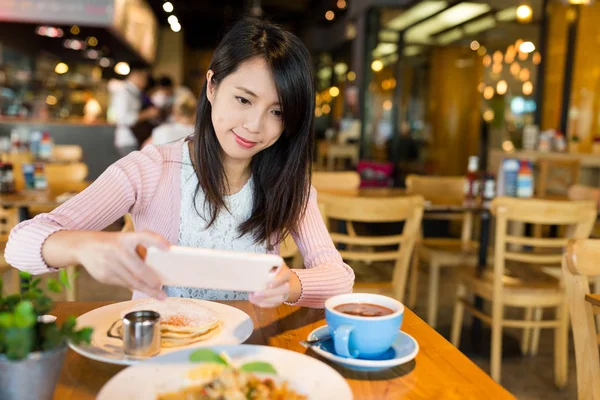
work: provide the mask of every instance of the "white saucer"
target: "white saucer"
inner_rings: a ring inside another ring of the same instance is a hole
[[[375,371],[392,368],[410,361],[414,359],[419,351],[419,346],[416,340],[411,336],[404,332],[400,331],[398,336],[390,349],[376,359],[367,359],[341,357],[335,353],[332,338],[311,346],[311,349],[321,356],[327,359],[350,369],[362,371]],[[328,326],[325,325],[314,330],[309,334],[307,340],[315,340],[330,334]]]

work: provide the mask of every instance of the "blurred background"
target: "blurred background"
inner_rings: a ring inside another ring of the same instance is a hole
[[[282,25],[299,35],[313,54],[317,77],[317,161],[326,169],[355,169],[360,161],[387,164],[385,185],[401,185],[407,173],[454,175],[465,173],[469,155],[480,155],[484,168],[489,155],[497,165],[497,152],[511,152],[524,148],[523,134],[532,126],[534,134],[553,130],[552,136],[562,135],[566,151],[570,142],[577,141],[580,153],[591,153],[598,134],[600,56],[593,50],[600,38],[596,21],[600,13],[600,5],[584,0],[405,1],[401,0],[202,0],[195,1],[175,0],[0,0],[0,135],[8,137],[16,129],[26,143],[28,131],[49,131],[55,142],[82,145],[92,179],[118,157],[111,143],[114,130],[110,104],[111,93],[129,73],[131,63],[148,65],[152,76],[144,91],[149,97],[161,89],[160,81],[167,77],[175,93],[199,93],[214,49],[225,29],[243,15],[262,15]],[[84,151],[90,148],[102,149],[101,159]]]

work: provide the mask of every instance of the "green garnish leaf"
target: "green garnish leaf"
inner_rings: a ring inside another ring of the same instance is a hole
[[[189,359],[192,362],[197,362],[214,363],[223,365],[228,366],[228,364],[219,354],[214,351],[210,349],[198,349],[190,354]]]
[[[273,366],[269,363],[265,362],[252,362],[244,364],[239,369],[244,372],[261,373],[277,374],[277,372]]]

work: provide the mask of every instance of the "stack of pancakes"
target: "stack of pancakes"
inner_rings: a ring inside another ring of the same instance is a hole
[[[220,330],[221,320],[217,312],[202,306],[193,300],[182,298],[168,298],[163,301],[153,299],[149,299],[138,303],[133,307],[122,312],[122,318],[129,312],[146,310],[157,312],[161,317],[161,343],[162,347],[174,347],[187,345],[213,337]]]

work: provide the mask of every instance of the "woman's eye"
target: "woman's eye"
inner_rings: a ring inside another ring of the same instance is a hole
[[[279,118],[283,117],[282,116],[282,114],[281,110],[274,110],[273,109],[272,114]]]
[[[250,101],[243,97],[237,96],[236,97],[237,101],[241,104],[246,105],[250,104]]]

